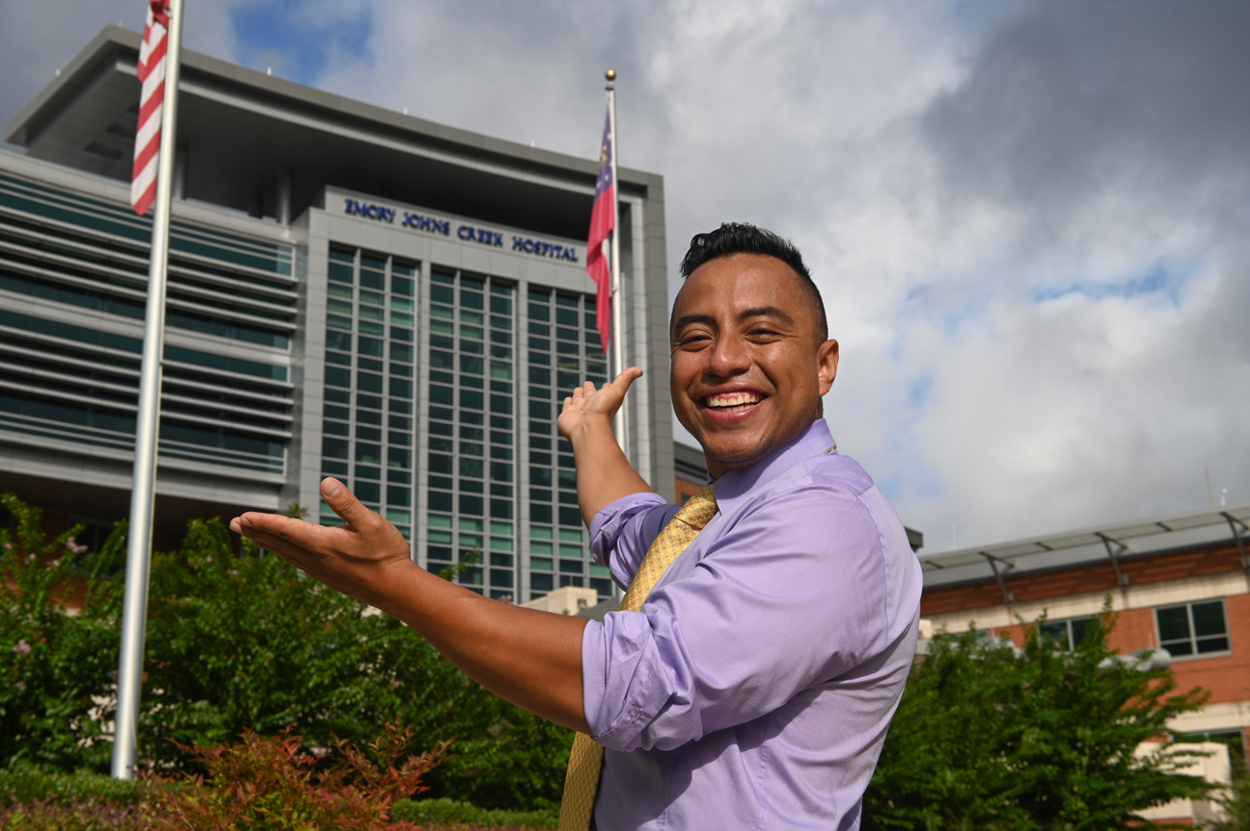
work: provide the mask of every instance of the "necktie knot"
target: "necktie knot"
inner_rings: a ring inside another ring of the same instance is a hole
[[[709,483],[702,488],[683,505],[674,517],[674,521],[680,521],[696,531],[704,528],[717,511],[717,505],[713,489],[715,483]]]

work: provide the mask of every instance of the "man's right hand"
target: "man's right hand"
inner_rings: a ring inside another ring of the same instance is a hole
[[[570,396],[564,398],[562,411],[557,421],[558,431],[572,442],[575,434],[587,427],[598,428],[606,426],[610,433],[612,420],[622,404],[626,393],[633,382],[642,376],[643,372],[640,367],[629,367],[617,376],[614,381],[606,383],[597,391],[593,382],[588,381],[573,390]]]
[[[612,430],[612,420],[622,405],[627,390],[643,373],[639,367],[629,367],[615,379],[596,390],[593,383],[587,382],[567,396],[557,423],[560,433],[572,443],[577,474],[578,503],[584,521],[588,527],[598,511],[620,498],[639,492],[651,492],[651,488],[634,470],[617,442]]]

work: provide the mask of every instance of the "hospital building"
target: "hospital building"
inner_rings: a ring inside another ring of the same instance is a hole
[[[584,268],[602,112],[587,112],[585,159],[441,125],[328,93],[184,50],[174,157],[172,224],[157,488],[157,545],[175,547],[188,518],[302,506],[314,521],[337,522],[318,497],[321,477],[335,475],[404,533],[419,564],[436,571],[479,553],[456,581],[488,596],[526,601],[567,585],[613,593],[606,570],[592,564],[577,502],[572,449],[555,431],[560,400],[581,380],[606,381],[608,367],[595,325],[595,289]],[[151,225],[129,207],[129,181],[138,114],[138,33],[108,26],[5,127],[4,139],[24,152],[0,151],[0,487],[69,521],[101,529],[128,514]],[[667,378],[667,287],[663,180],[659,175],[621,167],[618,193],[627,362],[646,370],[629,397],[629,459],[647,481],[672,499],[675,473]]]

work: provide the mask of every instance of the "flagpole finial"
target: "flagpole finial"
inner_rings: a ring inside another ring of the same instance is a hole
[[[616,70],[610,69],[605,72],[605,77],[607,81],[612,82],[616,79]]]

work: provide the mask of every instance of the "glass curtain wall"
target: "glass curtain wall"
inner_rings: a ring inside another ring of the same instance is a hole
[[[340,248],[331,248],[327,288],[326,375],[322,472],[344,480],[363,503],[384,516],[407,538],[411,538],[413,508],[414,319],[416,263]],[[321,504],[321,524],[342,524],[326,504]]]
[[[589,563],[587,535],[578,510],[572,448],[555,430],[561,400],[582,380],[606,381],[606,362],[595,325],[594,298],[433,265],[423,286],[418,264],[345,247],[332,247],[329,264],[323,474],[343,478],[365,504],[381,513],[411,539],[417,512],[424,510],[424,537],[415,546],[430,571],[447,574],[460,585],[497,599],[521,602],[569,585],[593,588],[604,599],[613,593],[607,570]],[[413,389],[422,361],[428,368],[428,386]],[[322,523],[338,523],[327,506],[322,505]]]
[[[577,505],[576,480],[572,447],[556,430],[556,420],[564,397],[586,379],[600,385],[606,381],[606,362],[595,323],[595,297],[575,296],[533,286],[527,292],[527,350],[529,479],[530,597],[539,596],[561,586],[593,587],[602,600],[613,594],[607,569],[589,562],[587,534]]]
[[[487,277],[434,266],[430,276],[428,315],[429,395],[427,451],[427,560],[432,572],[459,565],[455,579],[463,586],[499,599],[516,600],[517,553],[516,486],[517,426],[516,422],[515,285]]]

